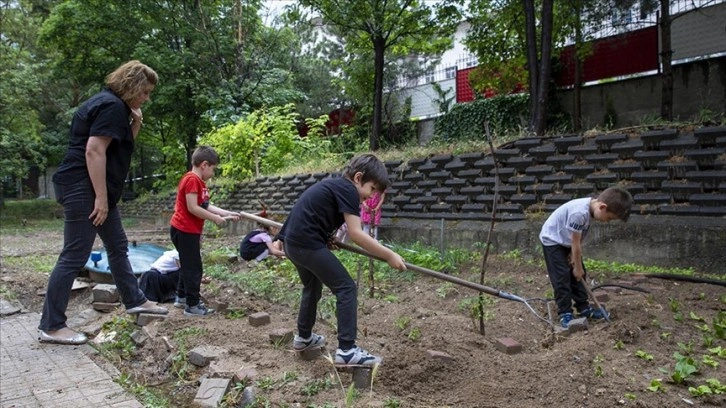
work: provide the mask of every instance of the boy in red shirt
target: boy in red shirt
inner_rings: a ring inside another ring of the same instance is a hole
[[[209,309],[200,301],[200,288],[203,272],[200,241],[205,219],[209,220],[221,227],[228,220],[238,221],[240,214],[219,208],[211,204],[206,181],[212,178],[220,159],[214,149],[208,146],[198,146],[192,156],[192,162],[193,168],[183,176],[178,185],[174,214],[171,219],[170,233],[172,242],[179,253],[180,266],[180,275],[174,307],[185,307],[184,315],[191,316],[205,316],[213,313],[214,309]]]

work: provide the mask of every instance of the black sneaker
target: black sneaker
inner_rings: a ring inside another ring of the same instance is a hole
[[[605,319],[610,317],[610,313],[606,311],[604,305],[602,310],[589,307],[579,312],[580,316],[595,320],[600,320]],[[605,311],[603,314],[603,310]]]
[[[208,308],[201,302],[197,305],[193,306],[186,306],[186,307],[183,313],[186,316],[207,316],[214,313],[214,309]]]
[[[574,317],[572,313],[562,313],[564,314],[560,314],[560,323],[563,328],[567,329],[569,325],[570,321],[574,319]]]

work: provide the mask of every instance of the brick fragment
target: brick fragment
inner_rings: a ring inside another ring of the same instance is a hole
[[[248,319],[250,326],[257,327],[262,326],[271,323],[270,315],[265,312],[256,312],[258,313],[251,314]]]
[[[453,356],[447,353],[439,351],[433,350],[427,350],[426,352],[429,358],[439,360],[446,362],[453,362],[454,360]]]
[[[522,351],[522,345],[517,341],[511,338],[507,337],[505,338],[500,338],[496,340],[495,346],[499,351],[509,355],[516,354]]]

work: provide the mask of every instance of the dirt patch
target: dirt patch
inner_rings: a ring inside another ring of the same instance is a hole
[[[360,392],[352,406],[395,407],[545,407],[549,406],[588,407],[632,406],[636,407],[725,406],[725,394],[697,398],[690,394],[687,387],[703,385],[711,377],[725,384],[724,359],[710,353],[704,343],[711,339],[709,348],[726,347],[726,341],[715,337],[711,323],[725,307],[723,286],[634,277],[611,277],[605,282],[641,288],[648,293],[615,287],[595,290],[608,295],[607,307],[612,313],[612,323],[593,323],[588,330],[567,336],[554,334],[551,327],[534,316],[522,303],[496,298],[486,309],[488,317],[484,336],[478,332],[478,326],[459,305],[474,294],[470,289],[456,287],[442,291],[443,281],[421,276],[411,283],[394,287],[396,302],[368,298],[363,289],[359,296],[359,344],[384,358],[371,390]],[[173,307],[167,320],[147,327],[156,337],[127,360],[113,361],[123,371],[135,373],[136,378],[165,392],[177,407],[189,405],[198,388],[198,379],[209,373],[209,368],[195,369],[189,382],[179,381],[172,373],[172,353],[168,353],[160,338],[174,339],[174,334],[185,328],[203,329],[205,335],[187,337],[187,350],[202,344],[218,346],[230,351],[226,360],[257,371],[257,396],[275,406],[345,406],[345,390],[351,381],[350,373],[338,373],[344,387],[339,386],[336,373],[327,360],[301,361],[289,349],[269,343],[269,333],[276,328],[295,329],[296,309],[253,297],[235,285],[215,281],[202,287],[209,303],[221,302],[248,315],[263,310],[271,315],[271,325],[252,328],[246,318],[232,319],[219,315],[208,318],[189,318]],[[487,275],[492,286],[525,297],[542,297],[551,289],[544,269],[525,262],[490,256]],[[8,267],[3,258],[0,282],[29,310],[40,313],[47,274],[25,268]],[[62,243],[62,230],[2,237],[2,257],[58,254]],[[701,370],[680,385],[668,381],[676,363],[674,353],[690,353]],[[69,309],[69,317],[89,307],[90,290],[74,292]],[[154,226],[139,225],[126,231],[132,240],[136,230],[144,232],[142,240],[168,244],[165,228],[155,236],[147,232]],[[236,247],[239,237],[206,237],[202,245],[205,251],[225,246]],[[497,340],[508,336],[522,344],[522,352],[510,356],[496,349]],[[328,352],[336,345],[333,325],[319,320],[315,330],[329,339]],[[459,277],[478,282],[478,266],[458,273]],[[428,358],[429,349],[452,355],[451,362]],[[720,365],[714,368],[702,363],[703,355],[711,355]],[[660,392],[646,390],[658,377],[663,380]],[[240,263],[232,267],[234,273],[253,273]],[[546,317],[547,309],[535,301],[535,311]],[[404,319],[410,322],[401,329]]]

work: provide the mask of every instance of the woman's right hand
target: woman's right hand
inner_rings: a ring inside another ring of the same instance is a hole
[[[387,262],[392,268],[399,270],[406,270],[407,268],[405,264],[405,262],[402,257],[394,252],[388,259]]]
[[[93,225],[97,227],[103,224],[107,218],[109,210],[108,207],[108,201],[107,197],[104,196],[100,197],[96,197],[94,204],[94,208],[92,212],[89,216],[89,219],[92,220]]]

